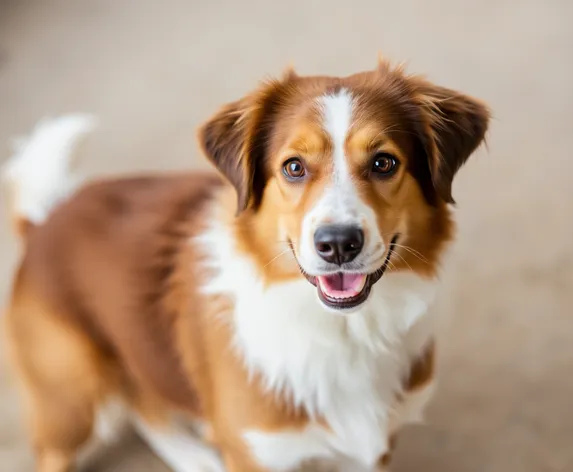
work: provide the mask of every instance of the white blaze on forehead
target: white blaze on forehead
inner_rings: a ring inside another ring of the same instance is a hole
[[[322,114],[322,126],[330,138],[332,149],[332,174],[329,182],[322,197],[313,211],[315,220],[323,220],[327,219],[335,223],[357,223],[359,202],[358,194],[352,180],[345,150],[345,143],[352,124],[353,108],[353,98],[347,90],[341,89],[338,93],[323,96],[319,98],[319,104]]]
[[[333,177],[336,183],[349,178],[350,176],[345,154],[345,142],[352,123],[353,107],[353,98],[347,90],[343,89],[336,94],[323,96],[319,99],[323,115],[323,126],[325,130],[329,135],[333,146],[333,165],[334,173]]]

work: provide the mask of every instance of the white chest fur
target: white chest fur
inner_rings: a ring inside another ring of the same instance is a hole
[[[231,321],[235,331],[235,346],[243,358],[247,369],[260,373],[269,392],[286,395],[298,406],[304,407],[309,414],[327,420],[331,430],[324,429],[313,423],[303,431],[279,431],[275,432],[245,431],[244,436],[260,463],[271,470],[289,470],[308,459],[345,456],[368,470],[387,449],[388,435],[400,420],[395,410],[396,396],[402,389],[402,379],[413,358],[421,353],[432,334],[432,322],[425,313],[434,293],[434,284],[411,273],[387,273],[373,288],[370,298],[358,312],[342,316],[328,311],[320,304],[315,289],[305,280],[264,287],[250,261],[236,253],[226,231],[219,229],[210,231],[201,238],[208,246],[213,257],[211,261],[218,274],[205,289],[208,293],[226,293],[234,298],[235,308]]]

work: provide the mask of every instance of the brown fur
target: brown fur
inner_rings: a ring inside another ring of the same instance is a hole
[[[435,363],[435,343],[432,341],[421,355],[412,363],[409,374],[405,383],[405,392],[411,392],[417,390],[424,386],[431,381],[434,375]]]
[[[303,427],[308,421],[305,411],[296,411],[287,401],[266,395],[256,381],[250,383],[241,360],[229,348],[232,333],[227,325],[213,320],[234,308],[228,299],[202,296],[197,290],[207,276],[200,262],[205,256],[190,240],[206,226],[213,204],[223,209],[223,219],[233,230],[239,249],[254,260],[267,284],[302,276],[290,257],[268,264],[279,252],[278,224],[284,222],[295,247],[302,219],[320,193],[330,169],[328,139],[316,125],[315,97],[344,86],[360,93],[359,118],[346,147],[355,177],[361,180],[361,196],[376,211],[382,235],[402,232],[407,235],[392,262],[394,270],[412,270],[429,277],[435,274],[440,253],[454,231],[446,204],[451,201],[451,182],[456,171],[483,138],[489,112],[477,101],[382,66],[378,70],[341,79],[323,77],[301,78],[290,72],[281,80],[266,84],[244,99],[226,106],[200,130],[199,137],[206,154],[233,187],[211,174],[146,177],[99,182],[89,185],[57,208],[43,226],[26,226],[27,248],[15,279],[7,320],[12,359],[26,395],[39,472],[63,472],[69,468],[77,450],[90,436],[96,408],[112,395],[120,396],[151,421],[162,421],[171,410],[207,420],[213,427],[208,439],[219,447],[230,472],[264,471],[250,460],[239,432],[253,426],[268,430]],[[391,149],[404,163],[392,181],[370,181],[362,173],[373,151]],[[291,155],[303,155],[314,176],[305,188],[287,185],[280,177],[281,163]],[[431,379],[433,372],[433,346],[414,361],[404,388],[414,390]],[[385,466],[389,456],[380,459]]]

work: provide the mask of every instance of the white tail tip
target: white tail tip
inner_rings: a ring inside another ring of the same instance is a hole
[[[29,137],[14,140],[14,154],[3,167],[3,177],[10,193],[11,211],[15,218],[26,220],[34,224],[41,224],[47,217],[53,208],[77,188],[81,180],[73,171],[73,167],[76,148],[82,139],[96,127],[96,118],[85,114],[71,114],[52,119],[46,119],[39,122]]]

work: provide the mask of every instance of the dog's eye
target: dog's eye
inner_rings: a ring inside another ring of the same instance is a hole
[[[292,181],[300,179],[304,176],[306,172],[303,164],[299,158],[291,158],[284,163],[283,168],[283,172],[287,179]]]
[[[394,156],[384,152],[380,152],[374,155],[372,166],[372,170],[373,172],[382,176],[389,176],[393,174],[398,166],[398,162]]]

